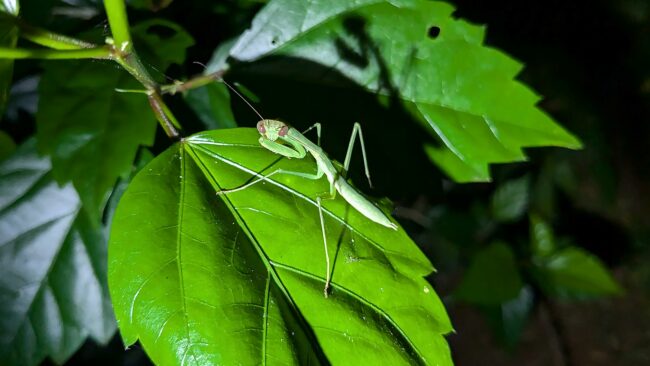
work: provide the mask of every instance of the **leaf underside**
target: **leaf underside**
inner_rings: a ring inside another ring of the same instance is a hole
[[[258,183],[243,191],[217,196],[215,190],[237,187],[251,179],[254,174],[279,168],[312,173],[317,167],[312,159],[283,159],[259,146],[256,129],[228,129],[195,135],[172,147],[149,164],[133,181],[118,206],[112,229],[109,253],[109,282],[117,319],[126,345],[139,339],[152,359],[159,364],[309,364],[322,362],[379,364],[452,364],[444,335],[451,330],[450,322],[436,293],[422,277],[433,271],[431,264],[401,229],[394,231],[367,220],[340,198],[324,201],[324,215],[329,251],[333,259],[332,291],[328,299],[324,297],[325,260],[316,197],[329,189],[326,179],[314,181],[278,174],[269,182]]]
[[[18,149],[14,155],[0,165],[0,276],[0,359],[3,365],[36,365],[48,357],[59,363],[65,362],[89,336],[101,343],[107,342],[115,332],[116,327],[108,294],[106,275],[106,242],[103,232],[90,222],[89,217],[83,210],[76,192],[69,184],[60,188],[52,178],[49,159],[38,157],[33,139]]]

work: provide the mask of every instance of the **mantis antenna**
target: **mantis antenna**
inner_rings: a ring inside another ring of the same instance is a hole
[[[220,81],[224,83],[227,87],[244,101],[260,118],[262,120],[266,119],[253,107],[251,103],[250,104],[246,98],[245,98],[233,87],[222,78],[220,78]]]

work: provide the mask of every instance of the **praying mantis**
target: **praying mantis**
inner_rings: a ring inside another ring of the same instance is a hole
[[[396,231],[398,226],[379,208],[348,183],[346,178],[356,137],[358,136],[361,144],[365,172],[369,182],[370,178],[362,131],[359,123],[355,123],[348,147],[342,171],[337,170],[332,162],[320,146],[321,126],[318,122],[304,132],[305,133],[316,127],[318,144],[315,144],[296,129],[279,120],[264,119],[232,86],[225,84],[245,101],[261,119],[257,124],[257,130],[260,134],[259,142],[261,146],[272,152],[288,158],[303,159],[309,153],[317,163],[317,172],[312,174],[278,169],[273,171],[237,188],[220,191],[216,194],[226,194],[243,190],[257,183],[267,180],[275,174],[287,174],[313,180],[321,179],[325,175],[330,185],[329,192],[317,197],[317,201],[326,259],[326,280],[323,294],[328,297],[331,280],[331,269],[321,199],[334,199],[337,192],[353,207],[366,218],[378,224]]]

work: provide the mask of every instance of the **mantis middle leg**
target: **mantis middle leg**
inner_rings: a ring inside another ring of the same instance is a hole
[[[355,121],[344,162],[342,177],[347,177],[347,175],[351,159],[352,153],[357,135],[359,136],[361,146],[364,165],[365,174],[367,178],[370,187],[373,187],[368,166],[367,158],[363,136],[361,127],[359,123]]]

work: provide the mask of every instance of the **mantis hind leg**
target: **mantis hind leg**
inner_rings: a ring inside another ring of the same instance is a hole
[[[358,135],[360,142],[361,146],[364,165],[365,174],[367,178],[370,187],[373,187],[371,180],[368,164],[364,141],[361,127],[359,123],[355,121],[344,162],[343,173],[342,172],[343,177],[347,177],[347,175],[351,159],[352,153],[357,135]]]

